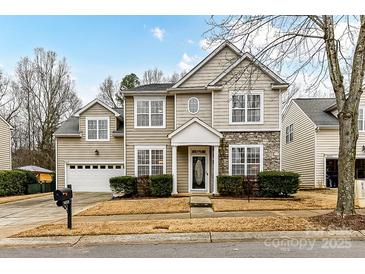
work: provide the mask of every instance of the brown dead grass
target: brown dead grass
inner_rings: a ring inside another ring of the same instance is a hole
[[[4,204],[6,203],[18,201],[25,200],[33,198],[35,198],[50,195],[52,195],[49,193],[37,193],[39,194],[22,195],[12,196],[0,197],[0,204]]]
[[[138,214],[168,213],[182,213],[190,211],[189,198],[187,197],[180,198],[167,198],[145,199],[118,200],[108,201],[100,203],[90,208],[83,211],[78,214],[80,216],[102,216],[115,215]]]
[[[246,198],[239,199],[235,198],[222,198],[212,199],[213,209],[215,211],[237,211],[260,210],[299,210],[322,209],[331,209],[335,208],[337,199],[337,189],[324,189],[326,190],[300,191],[293,198],[285,199],[254,199],[249,202]]]
[[[90,223],[76,223],[72,230],[68,230],[64,224],[51,224],[43,225],[33,229],[19,233],[15,237],[31,237],[54,236],[89,235],[108,235],[156,233],[172,233],[195,232],[220,232],[259,231],[281,231],[304,230],[311,225],[309,218],[295,217],[225,217],[223,218],[182,219],[159,220],[127,221]]]

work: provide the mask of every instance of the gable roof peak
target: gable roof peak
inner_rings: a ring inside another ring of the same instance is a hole
[[[96,98],[77,111],[73,116],[78,117],[79,117],[79,115],[94,105],[98,103],[99,104],[111,112],[116,116],[120,116],[121,114],[117,111],[106,104],[100,100],[101,99]]]

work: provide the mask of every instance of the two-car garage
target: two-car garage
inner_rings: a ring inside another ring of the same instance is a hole
[[[66,166],[66,175],[65,173],[66,180],[66,184],[71,184],[74,191],[79,192],[110,192],[109,179],[116,176],[124,176],[124,165],[121,163],[68,163]]]

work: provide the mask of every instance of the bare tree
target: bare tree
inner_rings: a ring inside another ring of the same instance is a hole
[[[39,150],[43,156],[43,161],[44,165],[52,168],[54,167],[54,143],[53,134],[59,125],[73,113],[77,109],[81,106],[81,102],[75,91],[70,69],[65,59],[57,60],[57,56],[55,52],[45,50],[41,48],[37,48],[33,59],[26,57],[21,59],[18,64],[16,70],[16,81],[20,91],[24,106],[23,118],[26,122],[27,126],[28,136],[27,140],[28,150]]]
[[[165,82],[170,83],[175,83],[179,81],[184,75],[185,77],[186,72],[184,71],[185,72],[177,73],[179,72],[174,72],[170,77],[166,77],[165,80]]]
[[[225,40],[229,40],[238,45],[242,51],[247,51],[251,53],[259,60],[278,71],[291,83],[303,77],[308,79],[307,91],[324,88],[329,77],[331,88],[335,96],[338,112],[340,145],[339,150],[339,177],[338,199],[336,209],[337,214],[343,216],[355,214],[354,203],[354,184],[355,172],[356,144],[358,137],[358,108],[363,89],[363,82],[365,66],[365,16],[345,16],[309,15],[307,16],[229,16],[217,21],[213,16],[208,22],[210,28],[206,35],[212,44]],[[241,75],[246,72],[247,67],[240,70]]]
[[[12,124],[12,121],[18,113],[21,106],[21,104],[19,98],[19,91],[18,87],[15,82],[10,80],[9,78],[4,75],[2,71],[0,71],[0,115],[8,122]]]
[[[115,83],[111,77],[112,76],[108,76],[101,84],[99,87],[100,93],[99,91],[98,97],[101,101],[105,102],[108,105],[113,108],[117,108],[122,106],[123,105],[123,101],[121,96],[119,92],[120,86],[120,84],[116,82]]]
[[[163,71],[157,68],[153,68],[155,69],[149,69],[147,70],[143,73],[142,84],[147,84],[162,83],[164,79],[163,76],[164,76]]]

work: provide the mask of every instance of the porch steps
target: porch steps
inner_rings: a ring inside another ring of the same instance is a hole
[[[207,196],[191,196],[190,199],[190,207],[206,207],[210,208],[212,207],[212,203],[209,197]]]

